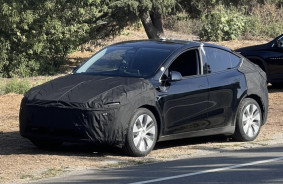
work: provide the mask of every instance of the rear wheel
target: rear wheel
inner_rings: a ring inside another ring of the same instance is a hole
[[[234,136],[235,139],[239,141],[251,141],[255,139],[258,135],[259,134],[262,123],[262,115],[261,110],[258,104],[255,100],[250,98],[245,98],[240,104],[238,108],[236,123],[236,128]]]
[[[132,156],[145,156],[150,153],[153,148],[154,148],[157,138],[157,125],[156,120],[152,112],[147,109],[143,108],[138,108],[135,112],[132,117],[130,122],[127,134],[125,146],[124,147],[124,151],[128,154]]]

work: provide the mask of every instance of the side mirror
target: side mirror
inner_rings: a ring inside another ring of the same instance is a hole
[[[79,66],[76,66],[72,71],[73,74],[78,70]]]
[[[171,78],[170,76],[170,81],[178,81],[182,80],[182,76],[180,72],[175,71],[171,71],[170,74]]]

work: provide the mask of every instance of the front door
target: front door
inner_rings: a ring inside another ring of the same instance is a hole
[[[204,76],[197,76],[193,77],[185,78],[180,81],[172,82],[168,88],[166,93],[163,94],[161,100],[163,109],[163,115],[165,123],[165,134],[173,134],[194,131],[204,129],[208,126],[207,121],[204,120],[207,118],[208,94],[209,90],[208,89],[207,78]]]
[[[269,74],[270,80],[275,82],[277,81],[282,82],[283,74],[283,37],[281,37],[274,43],[273,47],[270,48],[266,53],[267,58],[266,58],[269,68]]]
[[[209,89],[208,88],[208,84],[206,76],[200,74],[200,62],[199,57],[198,50],[190,50],[183,53],[175,59],[168,69],[167,68],[168,73],[175,71],[179,72],[182,76],[182,79],[178,81],[174,81],[166,83],[163,87],[166,89],[159,93],[159,102],[162,109],[163,116],[165,124],[164,129],[164,135],[172,134],[181,133],[199,130],[204,129],[208,126],[205,120],[207,116],[208,96]]]

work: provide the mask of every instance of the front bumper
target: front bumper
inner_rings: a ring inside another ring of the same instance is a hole
[[[24,137],[31,139],[35,139],[39,138],[75,142],[89,142],[101,144],[114,145],[123,145],[124,143],[127,127],[123,126],[122,122],[117,115],[120,112],[121,108],[102,110],[87,110],[68,108],[28,105],[27,105],[23,99],[21,106],[20,113],[20,134]]]

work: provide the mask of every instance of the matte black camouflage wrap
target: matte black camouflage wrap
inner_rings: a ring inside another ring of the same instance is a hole
[[[29,138],[37,138],[73,141],[89,141],[95,143],[114,145],[123,145],[129,122],[134,111],[139,107],[145,105],[156,105],[156,93],[154,88],[148,80],[136,78],[114,77],[87,75],[69,75],[49,82],[34,88],[25,94],[21,104],[20,119],[20,132],[22,136]]]
[[[266,74],[258,65],[254,64],[245,58],[238,70],[244,74],[246,79],[247,87],[247,94],[248,96],[253,95],[255,95],[259,97],[260,102],[262,105],[263,125],[266,122],[268,113],[268,105],[269,103],[268,98],[267,79]]]

